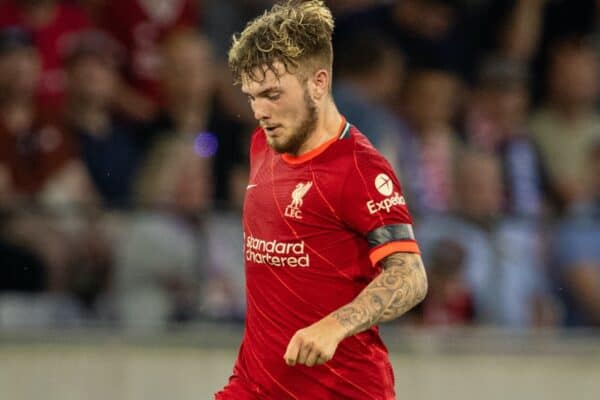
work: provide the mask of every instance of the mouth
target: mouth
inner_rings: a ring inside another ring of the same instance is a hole
[[[272,135],[274,134],[276,130],[281,126],[279,125],[272,125],[270,126],[263,126],[263,128],[267,134]]]

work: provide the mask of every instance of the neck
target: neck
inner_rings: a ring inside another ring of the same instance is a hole
[[[302,145],[296,155],[301,155],[314,149],[338,135],[340,126],[343,118],[336,106],[331,97],[329,97],[326,101],[324,105],[319,111],[316,126],[313,132],[309,136],[309,137]]]

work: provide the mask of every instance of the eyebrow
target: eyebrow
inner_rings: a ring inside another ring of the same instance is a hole
[[[269,87],[262,90],[254,96],[253,96],[249,93],[243,90],[242,89],[242,93],[248,96],[256,97],[268,95],[269,93],[277,91],[281,91],[282,90],[278,87],[274,86],[270,87]]]

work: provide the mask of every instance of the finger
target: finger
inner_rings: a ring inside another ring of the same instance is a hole
[[[297,360],[298,365],[299,364],[306,364],[306,361],[312,349],[312,345],[311,344],[303,343],[300,348]]]
[[[312,350],[308,355],[306,360],[305,365],[309,367],[314,367],[312,366],[316,365],[317,361],[320,357],[320,352],[316,351],[317,350]]]
[[[318,359],[317,360],[315,365],[321,365],[329,361],[329,358],[322,356],[324,355],[319,355]]]
[[[294,366],[297,362],[300,345],[300,343],[294,334],[287,347],[286,351],[284,355],[284,359],[287,365]]]

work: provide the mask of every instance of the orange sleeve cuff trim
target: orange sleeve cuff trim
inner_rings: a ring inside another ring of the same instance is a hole
[[[375,248],[370,254],[369,257],[373,265],[375,265],[381,260],[387,256],[395,252],[415,253],[420,254],[420,249],[415,241],[394,241]]]

